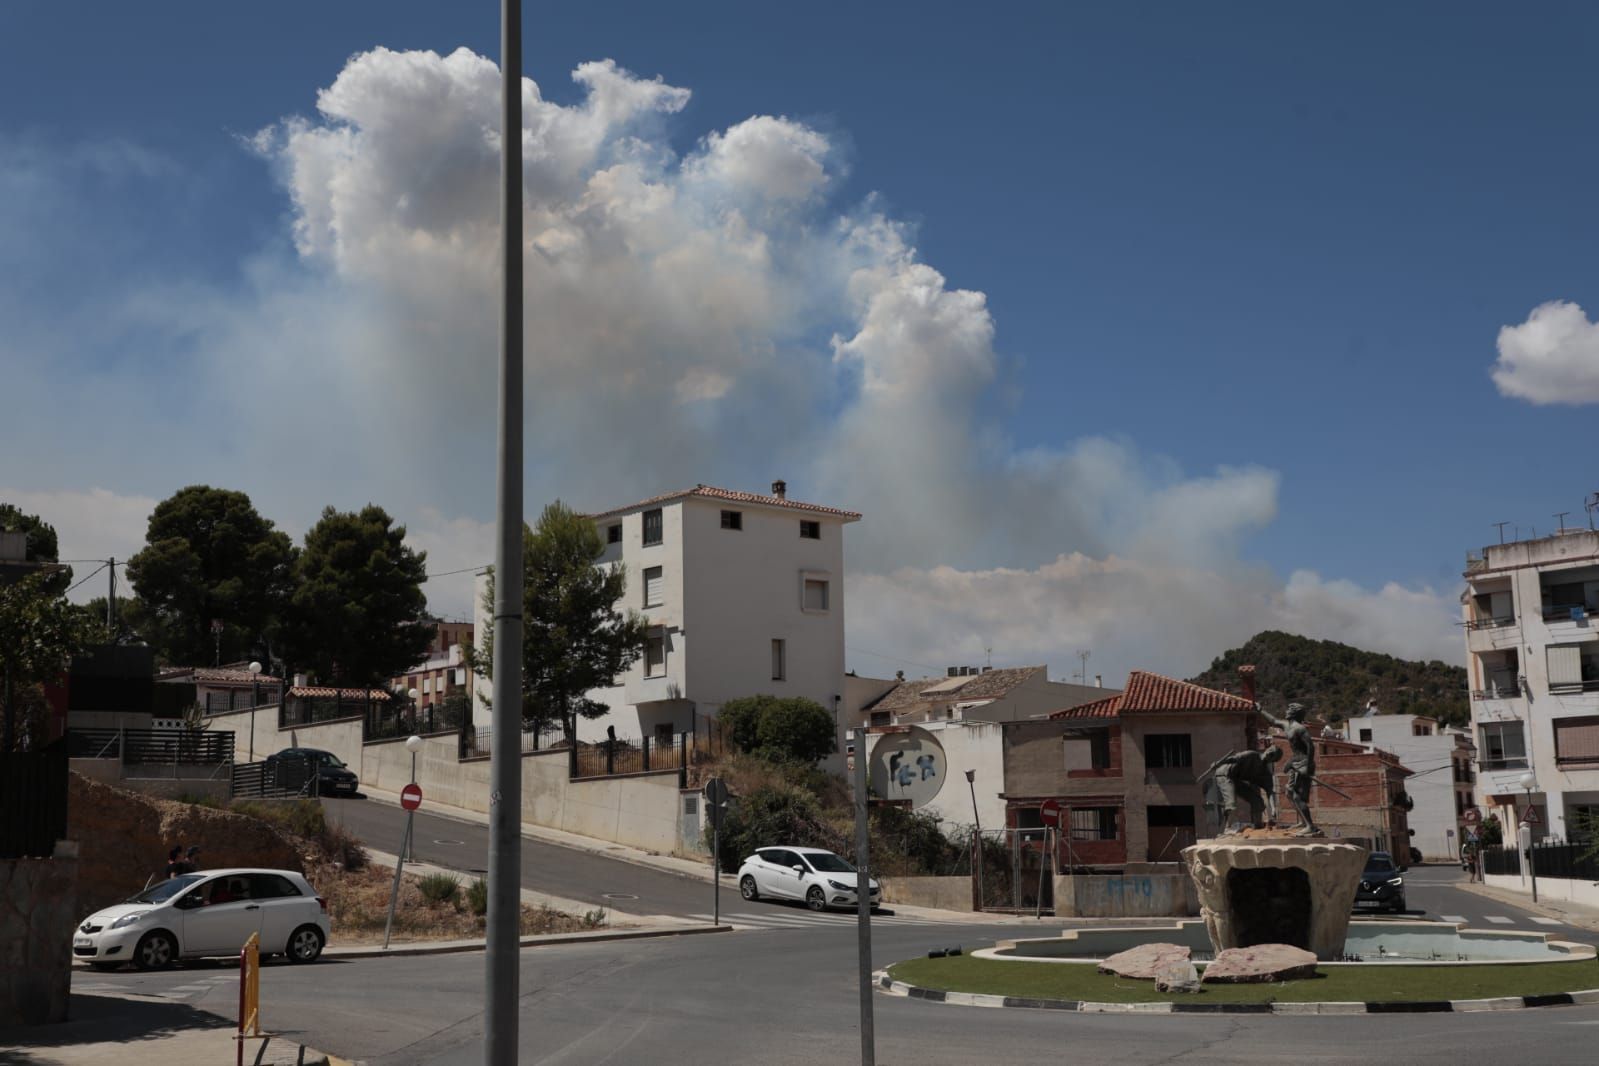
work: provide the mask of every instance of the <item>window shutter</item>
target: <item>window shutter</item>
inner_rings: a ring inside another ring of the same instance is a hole
[[[662,604],[663,600],[664,585],[663,580],[663,567],[651,567],[644,570],[645,587],[645,602],[646,606]]]
[[[1562,686],[1576,686],[1580,688],[1582,681],[1581,658],[1581,650],[1579,645],[1549,645],[1547,649],[1547,661],[1550,689]]]
[[[1557,762],[1575,761],[1584,762],[1599,761],[1599,717],[1569,720],[1556,720],[1553,722]]]

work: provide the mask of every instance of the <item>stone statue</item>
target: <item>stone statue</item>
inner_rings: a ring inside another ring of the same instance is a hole
[[[1249,826],[1261,828],[1263,815],[1275,823],[1276,812],[1274,766],[1281,759],[1281,749],[1273,746],[1265,751],[1248,750],[1231,752],[1218,759],[1201,776],[1201,780],[1212,777],[1220,797],[1220,831],[1225,834],[1238,833],[1243,827],[1236,818],[1237,801],[1241,793],[1250,808]]]
[[[1315,758],[1314,739],[1304,724],[1305,708],[1300,704],[1291,702],[1286,709],[1284,719],[1278,719],[1262,709],[1260,714],[1283,731],[1292,751],[1287,770],[1287,794],[1303,823],[1296,836],[1320,836],[1311,814],[1309,800],[1311,787],[1315,780]]]

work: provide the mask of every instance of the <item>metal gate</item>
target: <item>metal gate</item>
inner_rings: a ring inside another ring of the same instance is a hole
[[[1025,914],[1054,914],[1054,856],[1057,832],[1047,828],[1006,828],[982,831],[979,860],[976,864],[976,886],[978,908],[985,911]]]

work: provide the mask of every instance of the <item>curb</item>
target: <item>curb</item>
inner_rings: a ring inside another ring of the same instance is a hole
[[[519,938],[519,948],[524,948],[677,936],[685,936],[734,931],[732,926],[724,925],[691,925],[605,932],[557,934]],[[381,947],[330,948],[323,952],[323,957],[333,959],[356,959],[449,954],[485,950],[486,940],[472,940],[437,944],[415,943],[392,946],[386,950]]]
[[[1599,989],[1576,992],[1450,1001],[1257,1003],[1213,1004],[1176,1002],[1140,1003],[1113,1003],[1041,999],[925,989],[894,980],[882,969],[873,974],[874,987],[885,994],[940,1003],[991,1008],[1013,1008],[1085,1013],[1156,1014],[1345,1015],[1407,1013],[1459,1013],[1509,1010],[1572,1005],[1599,1005]]]

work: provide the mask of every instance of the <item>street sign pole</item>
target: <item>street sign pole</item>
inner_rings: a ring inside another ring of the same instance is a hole
[[[707,780],[702,791],[707,813],[713,830],[713,925],[720,925],[720,888],[719,829],[727,805],[728,791],[724,782],[719,778],[714,777]]]
[[[855,777],[854,800],[855,805],[858,927],[858,965],[859,973],[861,1058],[862,1066],[875,1066],[875,1043],[871,979],[872,973],[868,813],[868,788],[866,731],[858,727],[855,731]]]
[[[412,814],[408,811],[406,824],[399,851],[396,856],[394,876],[385,927],[384,950],[389,947],[392,925],[406,852],[410,844],[412,829]]]

